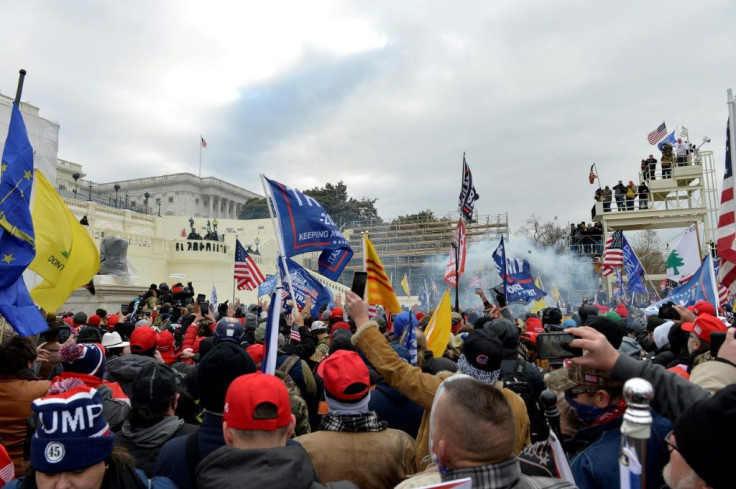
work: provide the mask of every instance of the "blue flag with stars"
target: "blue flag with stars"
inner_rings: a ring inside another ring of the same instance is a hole
[[[0,313],[16,330],[22,336],[32,335],[48,329],[46,323],[31,298],[22,277],[23,272],[35,257],[35,247],[34,230],[29,205],[33,180],[33,150],[28,139],[26,128],[18,105],[14,103],[2,158],[2,173],[0,177]]]
[[[353,251],[337,226],[327,213],[320,203],[313,198],[283,184],[269,179],[264,176],[278,219],[283,245],[283,253],[289,258],[303,253],[319,251],[318,265],[320,274],[335,282],[353,255]]]
[[[713,272],[713,261],[711,255],[707,254],[700,267],[687,282],[676,287],[663,299],[653,303],[644,310],[645,314],[656,314],[661,306],[665,303],[670,301],[677,305],[686,306],[693,305],[699,301],[705,301],[711,303],[717,311],[719,304],[715,280],[715,276]]]

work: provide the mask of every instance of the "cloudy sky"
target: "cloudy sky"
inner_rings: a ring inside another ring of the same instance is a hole
[[[603,184],[636,178],[640,160],[652,152],[645,135],[664,120],[669,128],[686,125],[694,142],[710,135],[718,173],[722,175],[727,88],[736,88],[734,52],[736,2],[729,0],[697,2],[679,0],[614,2],[518,0],[482,1],[194,1],[188,0],[107,2],[42,0],[15,3],[0,16],[0,92],[14,94],[19,67],[29,70],[23,98],[41,108],[41,116],[60,123],[59,157],[81,164],[91,181],[104,181],[198,170],[200,133],[209,143],[203,154],[203,176],[213,175],[262,194],[258,173],[302,189],[344,179],[353,197],[376,197],[379,214],[386,219],[428,208],[441,215],[456,210],[464,151],[475,178],[480,214],[507,213],[515,229],[531,214],[563,222],[589,219],[593,188],[587,182],[588,167],[596,161]]]

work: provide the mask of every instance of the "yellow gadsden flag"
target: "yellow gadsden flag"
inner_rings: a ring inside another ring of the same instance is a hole
[[[364,236],[364,268],[367,273],[367,292],[366,299],[369,304],[374,305],[381,305],[393,314],[397,314],[401,313],[401,308],[399,304],[389,278],[368,236]]]
[[[63,305],[74,290],[88,283],[99,270],[99,251],[85,229],[77,220],[42,173],[36,170],[34,176],[36,183],[36,191],[32,215],[35,233],[36,255],[29,268],[45,279],[30,292],[35,303],[47,311],[54,312]]]
[[[405,273],[400,283],[402,288],[404,292],[407,297],[410,297],[410,289],[408,281],[407,276]]]
[[[451,316],[452,314],[450,302],[450,291],[446,290],[439,304],[432,315],[426,328],[425,333],[427,344],[427,348],[433,352],[436,359],[442,357],[448,344],[451,333]]]

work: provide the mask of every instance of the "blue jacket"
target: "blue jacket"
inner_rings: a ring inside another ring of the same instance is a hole
[[[409,434],[412,438],[416,438],[424,410],[423,408],[406,397],[383,380],[376,384],[375,388],[371,393],[369,404],[369,409],[376,412],[380,419],[387,422],[390,428],[401,430]]]
[[[619,461],[618,457],[621,447],[621,436],[620,429],[622,421],[622,416],[615,420],[599,426],[584,428],[577,432],[572,439],[573,443],[589,443],[589,446],[571,460],[571,469],[577,486],[581,489],[620,489]],[[663,486],[662,470],[670,458],[664,438],[672,429],[671,423],[664,417],[652,412],[653,420],[651,436],[647,443],[646,472],[646,487],[651,488],[658,488]]]

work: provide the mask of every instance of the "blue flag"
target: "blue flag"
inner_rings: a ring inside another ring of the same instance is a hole
[[[416,366],[418,361],[418,354],[417,343],[416,330],[413,324],[409,324],[407,327],[407,331],[405,335],[403,346],[408,350],[410,358],[411,365]]]
[[[311,313],[313,317],[318,317],[320,306],[328,304],[332,301],[332,295],[330,290],[324,286],[305,269],[291,259],[286,258],[287,265],[295,297],[293,298],[300,307],[304,307],[306,298],[309,296],[312,300],[312,305]],[[279,259],[279,265],[282,282],[288,290],[286,274],[283,268],[283,261]]]
[[[678,286],[671,290],[667,297],[659,301],[653,303],[645,309],[645,314],[651,314],[656,313],[662,304],[671,301],[677,305],[686,306],[694,305],[697,301],[704,301],[708,302],[718,309],[718,299],[716,296],[716,291],[713,272],[713,262],[710,254],[707,254],[700,267],[686,283]]]
[[[529,303],[527,302],[538,300],[547,295],[543,290],[536,287],[531,273],[530,266],[527,260],[511,258],[505,258],[505,249],[502,238],[501,242],[493,255],[497,270],[504,283],[505,293],[506,299],[508,303]]]
[[[22,278],[22,273],[33,260],[35,256],[35,236],[29,205],[33,180],[33,150],[30,144],[24,122],[18,106],[14,103],[2,158],[0,182],[0,312],[21,336],[33,335],[46,330],[47,325],[31,298]]]
[[[420,303],[420,307],[422,311],[426,312],[429,308],[429,292],[427,288],[425,283],[420,290],[418,294],[418,299]]]
[[[319,202],[297,190],[286,186],[278,182],[262,177],[268,183],[268,187],[280,225],[283,245],[283,252],[287,258],[309,252],[322,252],[318,259],[318,266],[321,274],[331,280],[336,281],[354,253],[340,230],[333,221]]]
[[[644,270],[635,254],[624,235],[622,248],[623,256],[623,265],[626,271],[628,282],[628,289],[629,293],[647,294],[647,290],[643,282]]]
[[[269,294],[276,288],[277,284],[277,275],[271,275],[267,276],[266,280],[258,286],[258,293],[257,291],[258,298]]]
[[[677,142],[677,138],[675,136],[675,131],[677,130],[674,130],[670,133],[663,139],[657,144],[658,149],[661,151],[664,144],[668,144],[673,145]]]

